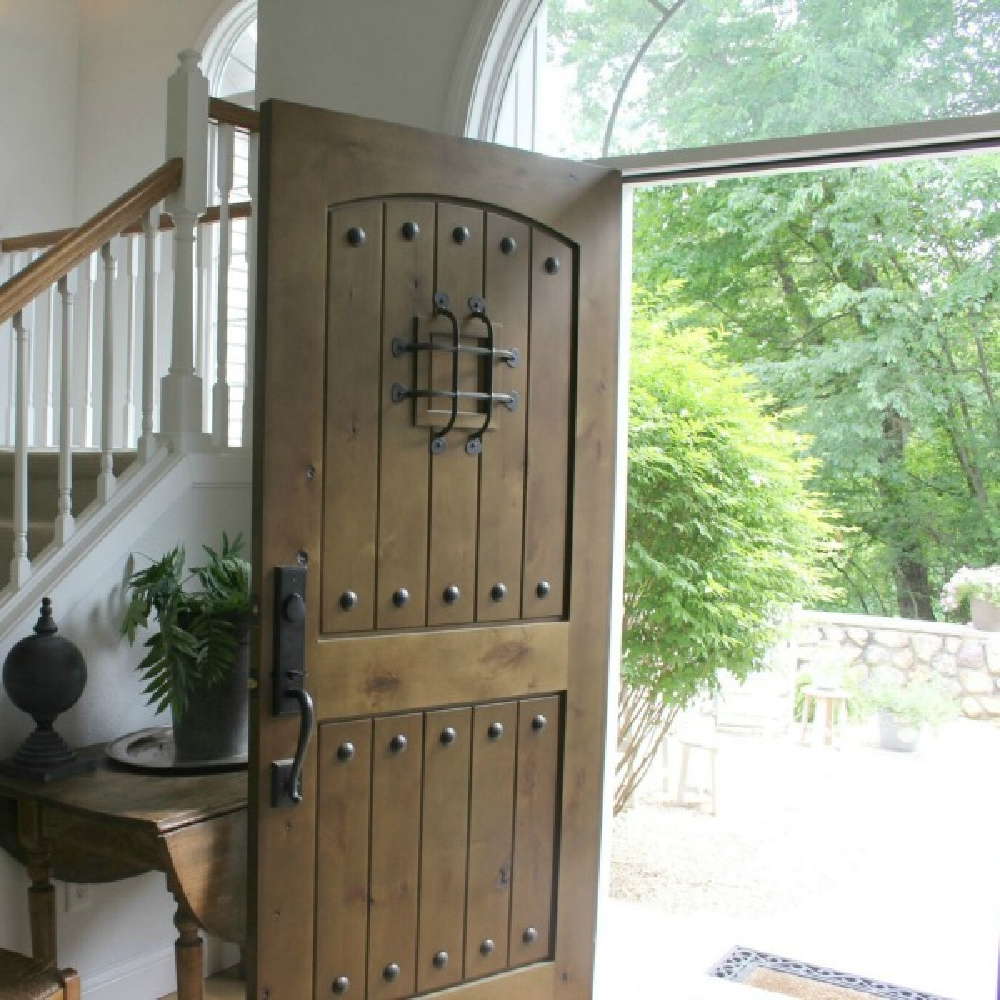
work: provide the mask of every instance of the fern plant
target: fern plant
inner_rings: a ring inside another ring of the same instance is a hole
[[[227,675],[235,662],[240,630],[244,627],[252,608],[250,563],[242,556],[242,535],[238,535],[231,541],[224,532],[221,551],[203,545],[208,561],[184,574],[185,550],[180,544],[147,567],[132,574],[128,584],[130,598],[121,623],[120,633],[134,646],[139,628],[147,628],[153,615],[157,626],[143,644],[147,651],[137,666],[149,703],[160,713],[169,707],[177,718],[182,718],[194,693],[218,684]]]

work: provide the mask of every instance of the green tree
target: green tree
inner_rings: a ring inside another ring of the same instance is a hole
[[[634,325],[631,370],[625,608],[622,675],[622,704],[616,809],[620,809],[649,766],[658,744],[678,713],[702,695],[717,689],[719,669],[725,668],[741,679],[762,666],[764,653],[778,635],[788,606],[824,596],[823,554],[832,543],[832,528],[808,482],[816,464],[805,456],[807,441],[765,411],[770,402],[758,392],[752,379],[727,362],[709,332],[689,324],[659,296],[645,304]]]
[[[549,0],[549,57],[574,84],[566,98],[559,150],[581,156],[610,155],[652,149],[678,148],[841,130],[996,110],[1000,105],[1000,8],[974,0]]]
[[[1000,224],[1000,158],[981,156],[805,174],[751,178],[649,190],[638,196],[636,213],[637,279],[648,287],[684,276],[676,295],[691,311],[692,322],[724,325],[728,357],[753,369],[782,410],[794,410],[794,424],[814,439],[812,453],[821,460],[817,483],[854,531],[836,557],[848,608],[869,612],[933,619],[939,588],[957,565],[1000,559],[1000,476],[1000,413],[996,373],[1000,358],[1000,271],[993,265]]]
[[[939,587],[957,565],[1000,559],[995,476],[997,463],[995,238],[998,179],[995,158],[978,159],[720,182],[643,192],[636,200],[635,278],[648,290],[681,279],[680,301],[693,309],[691,323],[726,327],[726,355],[754,371],[782,409],[796,410],[796,426],[814,437],[820,486],[853,527],[836,559],[847,608],[933,619]],[[573,85],[562,122],[562,149],[582,155],[732,142],[985,112],[1000,109],[1000,6],[966,0],[549,0],[550,56]]]

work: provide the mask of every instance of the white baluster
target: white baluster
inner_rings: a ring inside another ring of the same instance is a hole
[[[26,379],[27,409],[26,443],[28,447],[34,444],[38,438],[36,423],[35,360],[35,353],[34,338],[29,338],[26,344],[27,354],[27,375]],[[32,301],[25,307],[25,327],[31,331],[37,331],[37,299]],[[41,253],[37,251],[32,251],[29,256],[31,261],[37,260]]]
[[[207,204],[208,82],[198,68],[198,53],[188,50],[180,54],[181,66],[168,82],[167,155],[184,157],[184,170],[180,188],[168,196],[165,207],[174,217],[176,254],[171,362],[168,373],[162,381],[160,430],[182,451],[203,446],[203,411],[202,386],[194,368],[194,234],[197,218]]]
[[[60,425],[57,514],[55,524],[55,540],[58,545],[64,545],[74,532],[74,520],[72,512],[73,455],[72,448],[72,431],[73,415],[72,400],[73,378],[73,324],[75,295],[77,290],[77,273],[75,269],[57,283],[62,303],[61,385],[60,390]]]
[[[106,502],[114,494],[116,483],[113,468],[112,433],[113,410],[114,346],[114,285],[117,269],[117,263],[112,253],[111,240],[102,246],[101,255],[104,267],[103,338],[101,441],[100,471],[97,484],[97,497],[100,502]]]
[[[251,212],[247,225],[248,292],[247,297],[246,356],[244,396],[241,426],[241,445],[245,448],[252,447],[254,378],[255,358],[254,359],[257,264],[257,211],[259,138],[257,133],[252,133],[249,138],[248,184]]]
[[[16,344],[15,375],[14,472],[13,476],[14,498],[13,552],[10,569],[10,580],[14,590],[22,589],[29,577],[31,569],[27,554],[28,508],[28,388],[29,366],[28,361],[29,333],[23,322],[23,315],[20,311],[14,315],[12,327],[14,331]]]
[[[138,456],[140,461],[146,462],[156,453],[158,447],[154,433],[154,399],[157,343],[157,300],[159,265],[158,209],[152,208],[144,215],[142,222],[144,241],[143,320],[143,361],[141,407],[141,434],[138,444]]]
[[[45,348],[45,362],[44,397],[42,403],[42,444],[49,449],[54,445],[55,439],[54,394],[55,364],[55,353],[56,285],[49,287],[47,298],[47,332]]]
[[[126,265],[128,289],[127,300],[127,329],[123,413],[123,445],[129,449],[136,440],[136,412],[134,387],[138,318],[139,242],[137,237],[125,236]]]
[[[222,124],[218,129],[217,162],[217,179],[220,201],[217,297],[216,360],[217,369],[212,401],[212,420],[213,442],[218,449],[228,447],[229,413],[228,352],[229,320],[228,313],[228,289],[231,253],[229,206],[233,184],[234,127]]]
[[[13,447],[15,435],[16,411],[16,335],[12,319],[8,326],[10,332],[7,371],[6,435],[5,440],[8,445]],[[18,270],[18,254],[13,252],[9,256],[9,275],[13,276]]]
[[[96,287],[98,264],[98,253],[90,254],[87,265],[86,278],[88,287],[85,317],[85,355],[83,401],[83,444],[85,448],[93,448],[96,439],[94,422],[95,418],[94,396]]]
[[[202,412],[211,420],[211,383],[210,379],[212,340],[211,334],[212,320],[212,282],[213,230],[211,226],[206,224],[197,226],[196,247],[196,294],[195,371],[200,380],[202,391]]]

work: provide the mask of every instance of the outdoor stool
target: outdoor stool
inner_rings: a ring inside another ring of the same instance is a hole
[[[15,952],[0,948],[0,996],[5,1000],[81,1000],[79,976],[73,969],[55,970],[53,963],[32,959]]]
[[[716,811],[716,765],[718,749],[718,741],[714,734],[681,735],[676,738],[681,750],[681,756],[677,795],[677,803],[683,806],[688,792],[703,798],[710,813],[714,815]],[[689,771],[693,754],[707,776],[708,782],[707,786],[698,786],[689,782]]]
[[[803,700],[801,726],[801,742],[806,741],[810,712],[812,708],[814,741],[823,742],[830,747],[833,743],[835,733],[842,733],[846,712],[846,706],[850,696],[843,688],[825,688],[817,686],[810,686],[803,689],[802,694]]]

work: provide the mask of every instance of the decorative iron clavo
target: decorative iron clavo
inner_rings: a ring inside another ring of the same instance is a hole
[[[456,428],[471,429],[465,444],[466,454],[477,455],[482,451],[484,435],[492,425],[493,407],[499,404],[514,412],[520,403],[517,392],[498,392],[498,364],[514,369],[520,361],[517,349],[496,348],[496,337],[501,328],[488,315],[485,299],[474,295],[467,300],[468,314],[460,319],[451,308],[450,295],[440,291],[433,297],[434,310],[429,322],[414,318],[414,338],[409,341],[401,337],[394,338],[391,344],[392,356],[399,358],[409,354],[416,358],[417,377],[415,387],[407,387],[398,382],[391,386],[391,401],[396,404],[408,399],[416,401],[415,424],[432,427],[431,453],[439,454],[447,450],[446,438]]]

